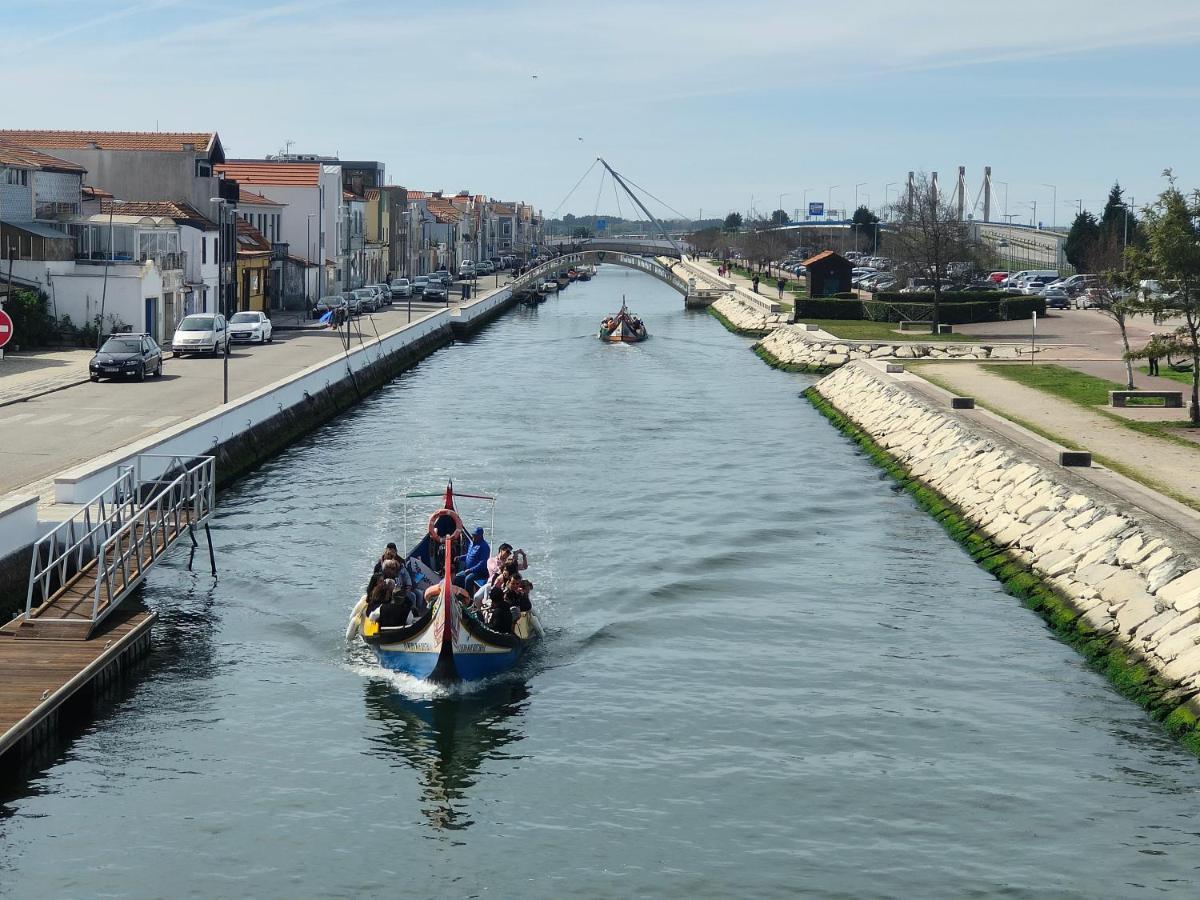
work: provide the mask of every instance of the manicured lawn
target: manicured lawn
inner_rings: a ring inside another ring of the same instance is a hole
[[[1112,390],[1125,390],[1124,385],[1093,376],[1062,366],[1050,364],[1025,365],[986,365],[982,367],[987,371],[1086,407],[1106,406],[1108,402],[1108,392]]]
[[[1165,363],[1160,362],[1159,376],[1177,381],[1189,387],[1193,384],[1193,377],[1191,371],[1183,372],[1178,372],[1169,368]],[[1138,368],[1142,374],[1147,375],[1149,374],[1148,366],[1142,366]]]
[[[979,340],[973,336],[955,333],[935,335],[925,332],[898,332],[896,323],[854,320],[824,319],[802,318],[803,323],[812,324],[829,333],[848,340],[877,341],[893,341],[897,340],[919,342],[937,341],[946,342],[973,342]]]

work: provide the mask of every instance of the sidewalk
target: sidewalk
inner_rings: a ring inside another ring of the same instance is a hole
[[[34,352],[6,353],[0,364],[0,407],[9,405],[87,382],[89,378],[88,364],[93,354],[92,350],[82,349]]]
[[[923,365],[916,370],[919,375],[962,396],[974,397],[979,404],[1009,419],[1052,437],[1060,443],[1079,446],[1157,489],[1172,493],[1194,505],[1200,506],[1200,451],[1171,441],[1134,431],[1098,411],[1094,412],[1067,401],[986,371],[980,365],[961,362]]]

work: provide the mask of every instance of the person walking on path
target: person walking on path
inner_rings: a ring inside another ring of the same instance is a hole
[[[784,292],[786,284],[786,279],[780,277],[777,282],[778,298],[781,301],[784,297]]]
[[[1148,369],[1149,376],[1159,376],[1159,358],[1157,355],[1147,355]],[[1158,335],[1152,335],[1149,343],[1147,349],[1153,354],[1157,352],[1155,345],[1158,339]]]
[[[759,293],[759,288],[760,280],[757,274],[753,276],[752,285],[754,293]]]

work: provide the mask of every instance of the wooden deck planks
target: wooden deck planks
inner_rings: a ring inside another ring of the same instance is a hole
[[[65,686],[91,666],[102,667],[107,661],[120,655],[129,643],[149,627],[155,616],[147,610],[131,608],[114,612],[93,637],[87,640],[21,640],[6,630],[0,632],[0,753],[23,736],[12,731],[20,722],[41,706],[43,714],[49,714],[87,682],[83,678],[69,691],[64,691]],[[22,732],[32,729],[38,722],[27,722]]]

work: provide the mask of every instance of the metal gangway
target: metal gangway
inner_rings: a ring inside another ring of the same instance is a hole
[[[208,539],[209,558],[215,575],[215,560],[208,523],[215,507],[215,458],[211,456],[187,457],[143,453],[119,468],[119,476],[90,501],[40,539],[33,548],[26,608],[14,635],[59,640],[87,640],[100,623],[136,589],[151,568],[183,538],[191,538],[190,566],[198,543],[194,530],[202,526]]]

